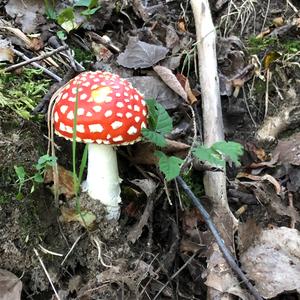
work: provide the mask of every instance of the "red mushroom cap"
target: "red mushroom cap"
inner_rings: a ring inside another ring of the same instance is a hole
[[[76,101],[78,99],[76,134],[76,140],[87,143],[120,144],[128,144],[133,143],[141,137],[141,128],[146,127],[147,113],[146,103],[143,99],[143,95],[136,90],[127,80],[121,78],[117,75],[106,72],[97,71],[95,72],[85,72],[78,75],[62,88],[56,100],[53,110],[55,132],[61,136],[72,140],[73,134],[74,113]]]

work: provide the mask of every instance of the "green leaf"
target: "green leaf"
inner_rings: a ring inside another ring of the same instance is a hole
[[[57,158],[55,156],[51,156],[47,154],[46,154],[42,156],[38,159],[38,162],[36,166],[35,166],[38,171],[45,169],[45,167],[50,166],[54,166],[56,164]]]
[[[93,8],[97,6],[98,5],[98,1],[96,0],[78,0],[74,5],[74,7],[79,6],[81,6],[89,8]]]
[[[34,181],[38,183],[43,183],[44,182],[44,178],[43,178],[42,174],[38,173],[36,173],[33,178]]]
[[[207,162],[212,165],[224,167],[225,166],[225,162],[222,157],[222,155],[217,152],[213,149],[211,148],[207,148],[203,146],[199,146],[194,149],[193,150],[193,154],[200,160],[204,162]]]
[[[168,144],[167,143],[165,139],[161,134],[151,130],[147,128],[143,128],[142,131],[143,136],[151,142],[160,147],[164,147]]]
[[[65,31],[59,30],[61,31],[57,31],[56,33],[57,37],[61,40],[66,40],[67,38]]]
[[[78,28],[78,24],[76,24],[75,19],[74,12],[72,7],[68,7],[61,11],[57,18],[57,21],[60,26],[68,32],[69,32],[74,29]]]
[[[157,116],[156,131],[157,131],[163,134],[169,133],[171,132],[173,127],[172,124],[172,120],[171,118],[165,109],[161,104],[157,103],[156,102]]]
[[[143,128],[142,133],[148,140],[160,147],[165,147],[167,144],[163,135],[168,133],[172,131],[173,126],[172,125],[172,120],[163,106],[155,101],[154,99],[148,99],[146,100],[148,111],[148,128]]]
[[[98,6],[98,7],[90,9],[87,9],[81,12],[81,15],[88,16],[92,15],[96,13],[96,11],[100,9],[100,6]]]
[[[241,144],[234,142],[229,142],[221,141],[223,142],[218,142],[212,145],[212,148],[216,151],[222,154],[233,162],[238,165],[240,164],[239,159],[239,158],[243,153],[243,147]]]
[[[168,156],[163,153],[164,152],[159,151],[155,151],[155,156],[159,158],[159,166],[160,170],[164,173],[166,180],[169,181],[177,177],[180,173],[181,165],[183,164],[184,160],[174,156]]]
[[[79,6],[89,7],[92,1],[90,0],[78,0],[74,5],[74,7]]]
[[[54,5],[55,4],[53,0],[50,4],[48,0],[44,0],[45,6],[45,10],[46,14],[49,19],[56,20],[57,16],[57,14],[55,10]]]
[[[21,192],[18,192],[17,196],[16,194],[16,199],[20,201],[21,200],[25,197],[24,196]]]
[[[164,107],[159,103],[158,103],[153,99],[149,99],[147,100],[146,100],[148,111],[148,118],[149,128],[160,133],[164,134],[169,133],[171,132],[173,128],[172,123],[172,119],[169,115]]]
[[[14,166],[14,170],[15,170],[17,176],[20,183],[21,186],[24,183],[26,175],[26,171],[25,171],[24,167],[20,166]]]

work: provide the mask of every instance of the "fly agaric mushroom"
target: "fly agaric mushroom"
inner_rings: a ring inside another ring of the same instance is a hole
[[[118,219],[120,212],[119,203],[121,202],[120,193],[120,184],[121,180],[118,173],[117,160],[115,146],[132,144],[141,139],[141,128],[146,127],[147,111],[146,104],[141,94],[126,80],[121,78],[117,75],[106,72],[97,71],[95,72],[85,72],[80,74],[67,83],[59,92],[54,105],[52,114],[54,118],[53,122],[56,134],[69,140],[73,140],[73,130],[76,102],[77,100],[76,141],[88,144],[88,166],[86,184],[86,188],[90,197],[97,200],[106,205],[108,219]]]

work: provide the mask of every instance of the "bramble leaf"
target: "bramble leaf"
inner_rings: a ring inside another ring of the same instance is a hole
[[[212,148],[216,151],[224,155],[226,159],[227,156],[232,162],[233,162],[237,165],[240,165],[239,158],[243,153],[243,147],[241,144],[234,142],[229,142],[221,141],[223,142],[218,142],[212,145]]]
[[[143,136],[149,140],[151,142],[160,147],[164,147],[168,144],[167,143],[165,139],[161,134],[154,131],[150,130],[147,128],[143,128],[142,131]]]
[[[142,129],[142,134],[149,140],[155,144],[160,147],[165,147],[167,144],[163,135],[169,133],[173,128],[172,124],[172,120],[163,106],[155,101],[154,99],[146,99],[148,111],[148,128]]]
[[[165,109],[161,104],[157,103],[156,102],[157,116],[156,131],[157,131],[163,134],[166,134],[171,132],[173,127],[172,124],[172,120],[171,118]]]
[[[160,170],[164,173],[166,180],[169,181],[177,177],[180,173],[181,165],[183,164],[184,160],[174,156],[168,156],[163,153],[164,152],[159,151],[155,151],[155,156],[159,158],[159,166]]]
[[[212,148],[207,148],[203,146],[199,146],[194,149],[193,150],[193,154],[200,160],[204,162],[208,162],[210,164],[216,166],[223,167],[225,166],[225,162],[222,157],[222,155]]]

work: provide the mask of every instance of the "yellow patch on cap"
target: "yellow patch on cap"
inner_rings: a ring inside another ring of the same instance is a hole
[[[91,92],[92,97],[90,98],[89,102],[102,103],[105,101],[105,102],[109,102],[107,100],[107,96],[111,93],[112,89],[109,87],[99,87],[95,89]],[[111,98],[110,102],[112,100]]]

